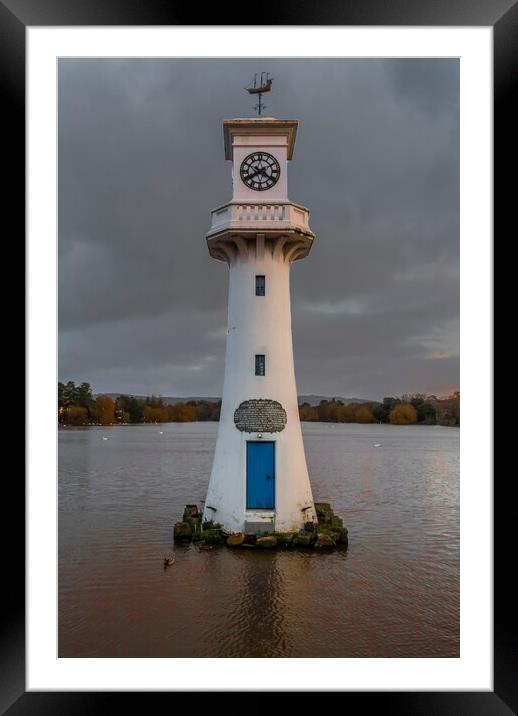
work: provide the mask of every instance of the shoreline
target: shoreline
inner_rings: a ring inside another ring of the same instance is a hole
[[[90,428],[94,427],[103,428],[121,427],[142,426],[188,425],[191,424],[218,424],[220,421],[169,421],[165,422],[147,423],[148,422],[131,423],[114,423],[106,424],[92,423],[81,425],[58,424],[58,428],[62,429],[67,428]],[[394,428],[419,427],[439,427],[460,429],[460,425],[447,425],[436,423],[413,423],[405,425],[379,422],[371,423],[349,422],[327,421],[304,421],[300,420],[301,424],[308,425],[314,424],[319,425],[347,425],[378,426],[382,425]]]

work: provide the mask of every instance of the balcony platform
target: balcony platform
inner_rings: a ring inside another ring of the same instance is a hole
[[[273,240],[283,237],[290,243],[295,242],[305,247],[305,251],[297,252],[296,258],[301,258],[307,254],[315,237],[309,226],[309,210],[303,206],[292,202],[256,203],[231,202],[212,210],[211,215],[211,227],[206,236],[210,254],[214,257],[221,260],[221,255],[218,249],[222,242],[229,241],[234,242],[238,239],[255,239],[257,235],[263,235],[265,241]]]

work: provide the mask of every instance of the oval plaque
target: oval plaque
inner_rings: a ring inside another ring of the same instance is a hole
[[[251,399],[241,403],[234,413],[234,421],[237,429],[246,432],[279,432],[283,430],[287,421],[287,413],[279,402],[269,399]]]

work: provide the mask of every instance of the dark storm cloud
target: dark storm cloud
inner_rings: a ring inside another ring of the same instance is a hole
[[[210,59],[64,60],[59,62],[59,269],[60,379],[89,380],[96,391],[160,392],[168,395],[221,394],[226,317],[227,267],[209,258],[204,237],[209,225],[209,210],[231,198],[230,164],[223,157],[222,120],[253,115],[250,98],[242,89],[256,70],[267,69],[275,78],[267,115],[301,120],[290,175],[290,198],[311,208],[311,225],[318,237],[308,259],[293,264],[292,277],[294,348],[299,392],[381,398],[384,394],[421,391],[440,394],[458,385],[459,245],[459,184],[458,60],[224,60]]]

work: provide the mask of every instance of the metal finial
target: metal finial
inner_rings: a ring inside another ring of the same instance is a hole
[[[253,84],[245,88],[250,94],[258,94],[258,103],[253,107],[257,112],[258,116],[261,116],[263,110],[268,107],[262,103],[262,93],[271,91],[272,87],[273,78],[269,77],[269,73],[261,72],[259,85],[257,85],[257,72],[254,76]],[[266,79],[263,78],[266,73]]]

